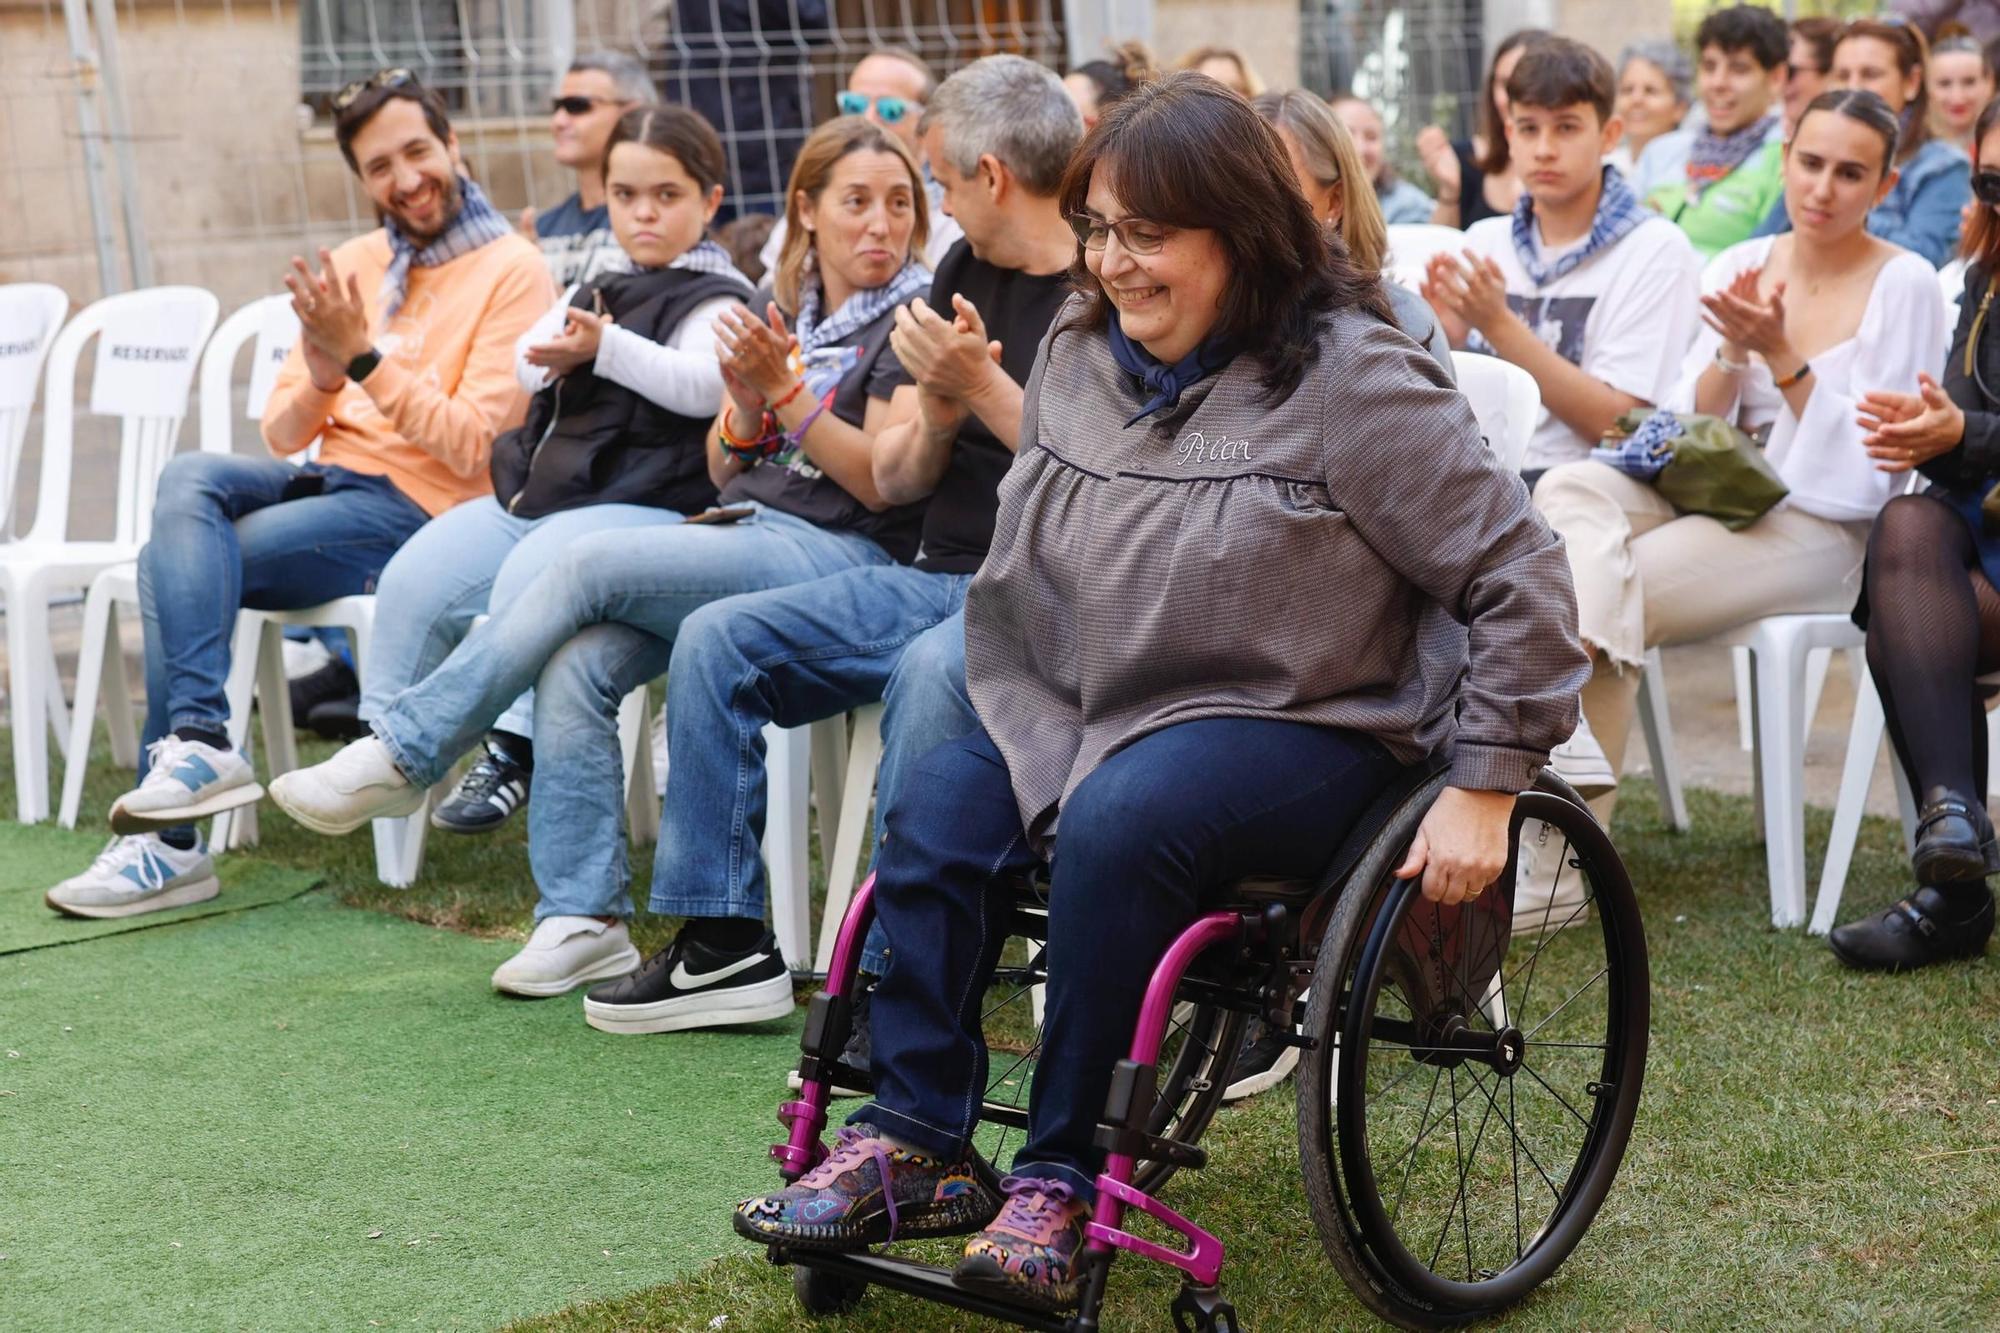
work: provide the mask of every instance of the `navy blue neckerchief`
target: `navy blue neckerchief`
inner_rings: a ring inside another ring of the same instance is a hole
[[[1128,428],[1157,411],[1174,408],[1187,389],[1229,363],[1235,353],[1231,340],[1211,335],[1178,362],[1169,367],[1124,334],[1114,312],[1108,323],[1109,344],[1114,360],[1126,371],[1140,378],[1152,396],[1138,412],[1125,423]]]

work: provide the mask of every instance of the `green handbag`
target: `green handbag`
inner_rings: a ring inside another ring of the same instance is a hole
[[[1733,531],[1745,529],[1787,496],[1788,490],[1759,447],[1748,435],[1727,421],[1707,414],[1674,414],[1681,433],[1671,440],[1672,456],[1653,482],[1660,493],[1681,512],[1711,516]],[[1634,433],[1656,409],[1639,407],[1620,415],[1606,441],[1609,445]]]

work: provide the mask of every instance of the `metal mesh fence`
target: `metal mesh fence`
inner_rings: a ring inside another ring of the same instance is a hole
[[[1413,148],[1417,132],[1428,124],[1442,125],[1455,140],[1474,131],[1483,74],[1484,7],[1480,0],[1301,0],[1300,69],[1302,85],[1324,95],[1348,91],[1375,104],[1383,116],[1387,149],[1401,171],[1423,181]]]

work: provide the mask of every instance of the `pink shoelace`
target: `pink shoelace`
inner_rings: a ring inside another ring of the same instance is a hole
[[[813,1189],[829,1188],[841,1174],[870,1160],[875,1163],[889,1221],[889,1240],[894,1240],[899,1224],[899,1210],[891,1187],[890,1160],[882,1140],[853,1126],[841,1126],[837,1132],[835,1147],[828,1157],[798,1181],[801,1186]]]
[[[1011,1175],[1001,1180],[1000,1189],[1007,1197],[1007,1205],[993,1226],[1008,1225],[1014,1229],[1046,1237],[1052,1224],[1062,1220],[1060,1216],[1074,1198],[1074,1188],[1066,1182],[1051,1178],[1016,1177]]]

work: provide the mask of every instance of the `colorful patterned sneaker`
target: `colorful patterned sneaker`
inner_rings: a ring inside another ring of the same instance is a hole
[[[963,1257],[951,1275],[956,1286],[1051,1313],[1073,1309],[1080,1299],[1081,1275],[1077,1260],[1084,1243],[1084,1226],[1091,1212],[1088,1205],[1074,1197],[1071,1186],[1059,1180],[1008,1176],[999,1187],[1008,1196],[1000,1215],[966,1245]]]
[[[782,1190],[743,1201],[732,1216],[734,1228],[749,1240],[825,1250],[851,1250],[892,1240],[965,1234],[989,1223],[1000,1206],[991,1171],[975,1152],[951,1163],[896,1146],[865,1125],[842,1126],[833,1152],[819,1165]],[[885,1198],[882,1183],[886,1175],[890,1188]]]
[[[114,833],[128,835],[173,828],[259,800],[264,794],[247,759],[234,749],[218,749],[198,741],[186,740],[170,734],[148,746],[149,769],[144,781],[115,800],[108,817]]]

